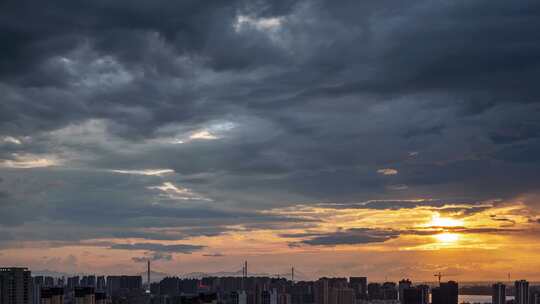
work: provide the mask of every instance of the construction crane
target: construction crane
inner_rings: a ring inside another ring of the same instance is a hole
[[[444,276],[440,273],[442,272],[440,272],[433,275],[438,278],[439,285],[441,282],[441,278]]]

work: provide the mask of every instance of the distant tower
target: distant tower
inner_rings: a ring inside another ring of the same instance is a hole
[[[292,267],[291,272],[291,281],[295,282],[294,281],[294,267]]]
[[[149,259],[147,262],[147,293],[149,293],[151,288],[150,286],[151,284],[151,267],[150,263],[151,263]]]

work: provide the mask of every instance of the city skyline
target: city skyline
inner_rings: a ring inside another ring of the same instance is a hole
[[[540,282],[540,89],[535,79],[540,79],[540,1],[479,0],[475,1],[426,0],[396,1],[262,0],[201,1],[65,0],[40,1],[8,0],[0,2],[0,169],[0,266],[22,266],[37,270],[64,273],[143,274],[150,259],[153,271],[170,274],[238,272],[247,259],[251,273],[285,274],[293,267],[308,279],[362,275],[377,281],[394,280],[434,281],[440,272],[444,280],[510,282],[521,278]]]
[[[31,270],[25,267],[20,268],[6,267],[0,268],[0,304],[62,304],[66,303],[83,304],[103,304],[138,303],[145,304],[205,303],[209,301],[214,304],[224,303],[235,304],[355,304],[447,304],[490,303],[488,298],[492,299],[491,303],[536,304],[540,302],[540,286],[523,279],[516,280],[511,287],[499,282],[495,284],[477,283],[463,286],[459,282],[442,280],[441,274],[437,274],[438,282],[428,284],[403,278],[396,283],[391,281],[375,282],[366,277],[323,277],[313,280],[301,280],[264,276],[249,276],[246,261],[243,266],[242,276],[204,276],[197,278],[181,278],[177,276],[168,276],[150,282],[150,264],[148,264],[148,279],[145,283],[142,275],[92,275],[63,277],[55,277],[31,274]]]

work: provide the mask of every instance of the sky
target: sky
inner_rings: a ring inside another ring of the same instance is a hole
[[[473,0],[343,1],[305,0],[181,0],[53,0],[49,1],[5,0],[0,6],[0,264],[71,273],[131,274],[145,271],[145,260],[152,260],[153,270],[173,274],[197,272],[239,271],[246,259],[251,273],[285,274],[293,266],[308,279],[323,276],[367,276],[372,280],[435,280],[433,273],[444,273],[444,279],[465,280],[540,279],[540,155],[540,1]]]

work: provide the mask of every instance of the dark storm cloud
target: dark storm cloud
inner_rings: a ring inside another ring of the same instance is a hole
[[[73,240],[78,230],[82,238],[117,237],[168,240],[221,235],[237,223],[254,230],[315,225],[306,219],[271,215],[259,211],[301,203],[373,201],[357,208],[390,209],[425,207],[449,213],[470,214],[490,208],[478,202],[513,198],[539,188],[540,92],[535,80],[540,77],[540,4],[536,1],[409,1],[403,4],[392,1],[151,1],[3,1],[0,5],[0,116],[0,211],[4,216],[0,226],[15,230],[22,239],[52,238]],[[394,236],[362,231],[344,232],[311,240],[315,243],[381,242]],[[168,176],[113,174],[111,170],[157,169],[175,170]],[[20,169],[38,159],[56,159],[60,168]],[[28,226],[41,224],[57,234],[40,231],[28,232]],[[171,232],[142,231],[132,229],[177,228]],[[165,192],[157,188],[168,182],[179,188]],[[397,174],[381,175],[378,170],[392,168]],[[189,138],[200,131],[207,131],[206,138]],[[84,227],[71,230],[62,225]]]
[[[326,233],[309,232],[305,233],[280,234],[280,236],[286,238],[301,238],[301,241],[288,243],[293,247],[302,245],[321,246],[353,245],[385,242],[396,238],[402,235],[411,235],[430,236],[440,234],[444,232],[467,234],[512,234],[535,233],[535,231],[529,230],[506,228],[478,228],[456,227],[444,227],[428,226],[430,227],[403,229],[399,230],[387,229],[359,228],[341,229],[334,232]]]
[[[282,237],[288,238],[293,237],[291,238],[307,237],[308,239],[298,242],[302,244],[317,246],[353,245],[354,244],[380,243],[398,237],[400,233],[390,230],[384,230],[364,228],[351,228],[353,229],[341,230],[331,233],[327,233],[319,234],[315,233],[297,234],[283,234]],[[292,246],[297,246],[298,243],[292,243]]]
[[[196,245],[182,244],[168,245],[156,243],[136,243],[132,244],[115,244],[111,246],[112,249],[129,250],[144,250],[156,252],[177,253],[190,254],[196,251],[202,250],[206,246]]]
[[[421,208],[436,211],[442,214],[465,216],[473,215],[473,214],[491,209],[496,205],[494,202],[466,202],[459,200],[453,200],[424,199],[422,200],[380,200],[357,203],[327,203],[317,204],[321,207],[333,209],[363,209],[386,210],[395,210]]]

